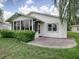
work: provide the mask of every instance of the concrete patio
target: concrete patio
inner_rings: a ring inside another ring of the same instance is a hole
[[[40,37],[36,39],[35,40],[28,43],[29,44],[42,47],[53,48],[72,48],[76,46],[77,45],[74,39],[72,38],[68,39],[64,39],[52,38],[44,37]]]

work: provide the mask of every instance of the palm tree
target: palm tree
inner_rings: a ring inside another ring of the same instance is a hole
[[[0,7],[0,22],[3,22],[3,11]]]

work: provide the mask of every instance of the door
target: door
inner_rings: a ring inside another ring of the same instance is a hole
[[[40,23],[39,22],[35,22],[34,29],[38,34],[40,37]]]
[[[40,36],[40,23],[38,23],[37,31],[39,36]]]
[[[38,32],[40,35],[40,24],[38,24]]]

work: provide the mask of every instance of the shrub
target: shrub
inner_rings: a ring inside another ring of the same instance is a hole
[[[16,31],[16,38],[20,41],[29,42],[27,41],[32,41],[33,40],[35,36],[35,32],[29,31]]]
[[[35,32],[31,31],[23,30],[24,31],[17,30],[11,31],[13,30],[0,30],[1,37],[6,38],[16,38],[17,40],[26,42],[31,41],[33,40],[35,36]]]
[[[14,38],[15,35],[13,31],[7,30],[0,30],[1,37],[4,38]]]

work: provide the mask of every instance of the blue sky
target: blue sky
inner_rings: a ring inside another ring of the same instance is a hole
[[[52,0],[36,0],[30,1],[32,0],[28,1],[30,0],[7,0],[4,4],[4,9],[8,11],[18,12],[17,11],[19,10],[17,9],[24,5],[28,5],[30,7],[31,6],[35,6],[39,8],[40,7],[44,5],[44,6],[48,6],[49,7],[53,4]],[[26,2],[29,1],[29,3]],[[31,3],[32,2],[34,3]]]
[[[7,18],[14,14],[15,12],[20,12],[20,13],[26,14],[29,13],[30,11],[43,12],[43,13],[48,13],[48,14],[51,14],[54,10],[53,9],[54,8],[54,5],[53,5],[54,3],[53,3],[53,0],[0,0],[0,8],[2,8],[4,10],[4,16],[6,18],[7,17]],[[7,17],[7,16],[9,16]],[[56,8],[55,8],[56,9]],[[54,14],[55,14],[55,13]]]

